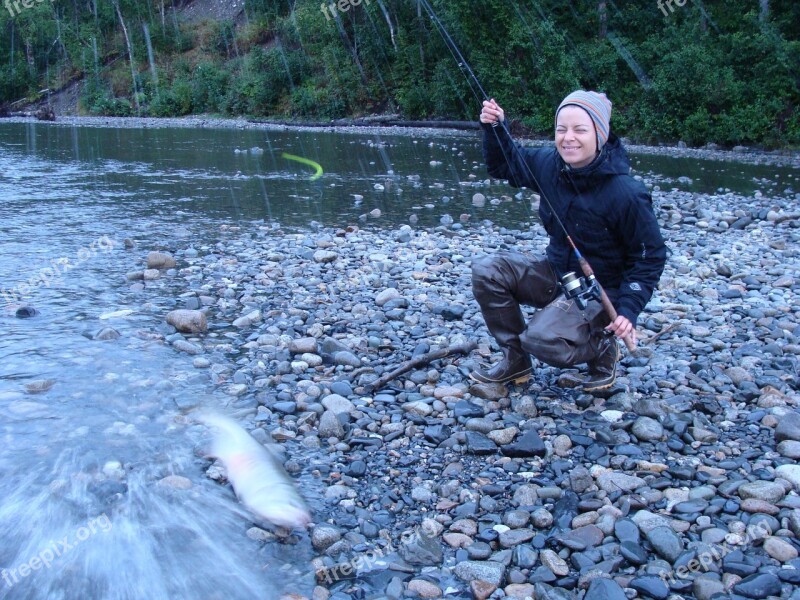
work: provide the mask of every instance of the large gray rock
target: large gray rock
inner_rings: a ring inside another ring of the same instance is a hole
[[[647,483],[641,478],[623,473],[617,472],[606,472],[599,475],[597,482],[599,487],[608,493],[618,492],[616,491],[628,492],[644,486]]]
[[[329,263],[334,261],[338,258],[338,254],[334,252],[326,250],[317,250],[313,255],[314,261],[318,263]]]
[[[120,333],[116,330],[112,328],[107,327],[100,330],[94,334],[93,339],[101,341],[107,341],[116,339],[120,337]]]
[[[698,600],[710,600],[716,594],[724,594],[724,585],[716,574],[709,573],[700,575],[693,581],[693,591],[697,599]]]
[[[756,573],[745,578],[733,587],[734,592],[748,598],[762,599],[771,596],[781,596],[781,583],[776,575],[764,573]]]
[[[800,465],[788,464],[779,466],[776,470],[776,475],[792,483],[796,491],[800,491]]]
[[[738,488],[738,494],[743,499],[752,498],[765,501],[774,504],[782,500],[785,495],[785,491],[782,485],[776,482],[764,481],[760,481],[749,482],[744,484]]]
[[[577,494],[581,494],[588,490],[594,483],[594,481],[588,469],[582,465],[578,465],[571,470],[569,474],[569,480],[570,486]]]
[[[333,437],[339,439],[343,439],[345,432],[343,426],[336,414],[330,410],[326,410],[320,419],[318,429],[318,436],[323,439]]]
[[[641,441],[653,442],[662,439],[664,432],[664,428],[659,422],[652,418],[646,416],[642,416],[635,421],[632,427],[632,433]]]
[[[176,260],[169,254],[162,252],[153,251],[148,254],[147,259],[147,269],[168,269],[176,267]]]
[[[776,427],[774,435],[776,442],[781,442],[785,440],[789,440],[800,441],[800,414],[794,412],[790,412],[779,420],[778,424]]]
[[[493,561],[463,561],[457,564],[454,571],[457,577],[467,582],[476,580],[488,582],[499,587],[503,583],[506,567],[501,563]]]
[[[796,460],[800,459],[800,442],[792,440],[786,440],[779,443],[777,447],[777,451],[782,455],[787,458],[791,459]]]
[[[597,578],[592,581],[586,594],[583,600],[627,600],[627,597],[618,583],[610,579],[601,578]]]
[[[308,353],[317,354],[317,340],[313,337],[305,337],[303,338],[294,339],[289,342],[288,347],[289,351],[293,354],[299,354]]]
[[[315,526],[311,534],[311,541],[313,548],[319,552],[323,552],[329,547],[341,539],[342,535],[339,529],[331,525],[322,524]]]
[[[398,549],[400,556],[407,562],[412,565],[433,566],[441,564],[443,556],[441,543],[437,537],[424,534],[415,533],[407,540],[400,540],[403,542]]]
[[[674,563],[683,551],[683,545],[681,540],[671,528],[667,527],[656,527],[646,534],[648,540],[656,552],[671,564]]]
[[[351,401],[337,394],[330,394],[321,401],[324,407],[335,414],[350,413],[354,411],[355,407]]]
[[[166,316],[166,321],[180,332],[187,333],[203,333],[207,331],[208,327],[206,316],[202,311],[196,310],[180,309],[169,312]]]
[[[380,307],[382,307],[388,302],[396,298],[400,298],[401,296],[400,292],[394,288],[388,288],[378,293],[375,299],[376,304]]]

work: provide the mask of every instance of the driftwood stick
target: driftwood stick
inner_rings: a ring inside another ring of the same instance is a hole
[[[642,344],[648,345],[654,342],[661,337],[672,331],[678,327],[682,324],[679,320],[669,324],[669,325],[653,335],[642,341]]]
[[[360,367],[349,373],[348,378],[350,382],[354,382],[358,377],[360,375],[364,373],[374,372],[374,368],[370,366],[365,367]]]
[[[473,340],[460,344],[455,344],[448,347],[417,356],[407,361],[395,369],[385,374],[378,379],[366,386],[370,391],[375,391],[381,388],[395,378],[417,367],[428,364],[435,360],[441,359],[454,354],[467,354],[477,348],[477,342]]]

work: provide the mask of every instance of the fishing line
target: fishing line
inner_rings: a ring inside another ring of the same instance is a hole
[[[432,8],[427,0],[420,0],[421,4],[425,7],[438,29],[446,45],[458,63],[460,68],[468,73],[481,93],[482,97],[476,93],[470,84],[470,88],[478,101],[491,100],[454,41],[445,28],[443,24]],[[576,253],[580,256],[579,252],[572,241],[566,228],[527,164],[524,160],[520,160],[539,190],[541,199],[545,201]],[[500,143],[500,148],[509,167],[514,167],[511,160]],[[511,135],[506,124],[498,121],[498,126],[502,127],[511,138]],[[495,135],[499,142],[499,137],[495,131]]]
[[[540,193],[540,197],[548,207],[565,236],[585,276],[597,284],[601,296],[600,300],[612,323],[618,317],[617,312],[601,285],[595,278],[593,270],[586,259],[580,252],[557,212],[551,203],[526,161],[519,154],[519,149],[513,143],[511,149],[512,155],[516,151],[519,158],[518,163],[523,165],[532,182],[536,185]],[[427,0],[418,0],[425,7],[434,23],[440,29],[440,34],[461,68],[467,72],[474,82],[486,101],[491,100],[456,44]],[[514,166],[504,149],[497,132],[494,132],[504,157],[513,174]],[[501,127],[511,140],[511,134],[506,124],[498,120],[492,124],[492,128]],[[630,335],[622,339],[632,353],[635,349],[635,345]],[[473,94],[477,96],[470,84]]]

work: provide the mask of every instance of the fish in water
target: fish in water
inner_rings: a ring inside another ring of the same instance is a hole
[[[297,491],[291,478],[286,472],[274,452],[257,441],[235,422],[229,418],[218,414],[205,413],[197,416],[197,420],[211,427],[215,432],[209,453],[222,462],[227,472],[227,477],[240,501],[251,511],[258,516],[277,525],[289,528],[296,527],[304,527],[310,523],[311,517],[309,508]]]

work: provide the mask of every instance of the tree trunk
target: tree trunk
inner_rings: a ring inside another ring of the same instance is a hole
[[[30,39],[25,39],[25,51],[28,67],[31,73],[35,73],[35,67],[32,44]]]
[[[55,5],[50,5],[52,6],[54,21],[55,19],[57,30],[57,41],[61,50],[62,55],[65,61],[69,61],[69,57],[65,45],[63,41],[61,29],[61,20],[56,10]]]
[[[422,41],[422,36],[420,36],[419,41],[420,64],[423,71],[424,71],[425,60],[425,56]],[[422,27],[422,8],[420,0],[417,0],[417,18],[421,29]]]
[[[762,23],[767,22],[769,15],[769,0],[759,0],[760,5],[759,20]]]
[[[393,25],[389,14],[382,1],[383,0],[378,0],[378,5],[380,8],[388,25],[390,33],[391,41],[395,51],[397,51],[397,47],[395,37],[395,33]]]
[[[607,5],[605,1],[599,1],[598,4],[599,26],[599,39],[605,39],[607,35]]]
[[[334,19],[341,37],[346,47],[350,52],[356,65],[361,77],[363,85],[368,89],[369,85],[369,82],[360,59],[358,55],[356,34],[354,32],[354,40],[352,44],[343,26],[340,18],[338,14],[334,14]]]
[[[140,110],[138,99],[136,81],[136,72],[132,47],[126,26],[117,0],[114,0],[113,4],[116,10],[122,28],[128,51],[132,77],[132,81],[134,102],[138,114]]]
[[[15,49],[15,21],[13,18],[10,23],[11,31],[10,56],[10,63],[11,81],[14,82],[14,63],[15,55],[14,57]]]

